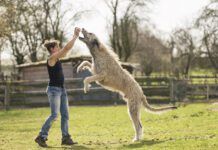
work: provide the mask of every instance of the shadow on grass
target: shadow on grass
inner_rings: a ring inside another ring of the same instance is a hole
[[[134,143],[132,143],[128,145],[124,145],[125,148],[139,148],[144,146],[145,145],[150,146],[161,143],[165,142],[166,141],[152,140],[141,140],[141,141]]]
[[[90,149],[88,150],[92,149],[81,145],[74,145],[72,146],[49,146],[46,148],[51,149],[58,149],[71,150],[76,150],[74,149],[82,150],[86,150]]]

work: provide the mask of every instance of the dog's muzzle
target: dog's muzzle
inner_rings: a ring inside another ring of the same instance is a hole
[[[80,36],[79,38],[80,40],[84,40],[87,35],[87,32],[83,27],[82,30],[83,37]]]

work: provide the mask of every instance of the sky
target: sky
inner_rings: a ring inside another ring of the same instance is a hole
[[[150,11],[148,15],[150,19],[150,21],[156,29],[160,36],[165,37],[177,27],[184,27],[190,25],[193,21],[199,14],[204,6],[209,3],[209,0],[156,0],[150,8]],[[84,0],[73,0],[75,1],[66,0],[66,4],[69,3],[73,5],[79,5],[81,8],[93,10],[89,13],[88,17],[86,16],[82,19],[76,25],[86,28],[88,31],[93,32],[106,44],[109,44],[107,24],[108,24],[108,18],[111,18],[111,14],[104,2],[104,0],[94,0],[90,1]],[[84,44],[80,42],[76,42],[74,50],[81,49],[80,53],[87,54],[88,50]]]
[[[198,16],[201,11],[202,7],[209,3],[209,0],[159,0],[157,3],[157,5],[154,5],[151,16],[152,20],[156,26],[159,30],[165,33],[170,33],[174,28],[179,27],[183,27],[188,25]]]
[[[182,27],[187,26],[197,17],[201,10],[205,5],[209,3],[209,0],[156,0],[151,7],[149,15],[151,23],[155,26],[159,34],[163,36],[167,35],[177,27]],[[108,44],[108,20],[110,17],[110,12],[106,5],[104,4],[104,0],[63,0],[63,8],[73,7],[79,10],[84,9],[90,12],[85,15],[73,26],[68,28],[66,35],[69,39],[71,37],[73,32],[73,28],[76,26],[85,28],[89,31],[95,33],[103,43]],[[75,47],[73,48],[73,52],[76,53],[87,54],[88,50],[82,42],[79,41],[75,43]],[[1,58],[6,59],[10,58],[10,54],[3,52]],[[75,51],[79,49],[82,51]],[[69,18],[71,16],[68,14]]]

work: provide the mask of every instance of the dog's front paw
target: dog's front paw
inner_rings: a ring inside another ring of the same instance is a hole
[[[87,93],[90,89],[91,85],[90,84],[86,84],[84,87],[84,93]]]
[[[89,67],[85,66],[82,66],[77,68],[77,73],[78,73],[85,70],[89,70]]]
[[[77,73],[81,72],[82,68],[80,65],[78,68],[77,66]]]

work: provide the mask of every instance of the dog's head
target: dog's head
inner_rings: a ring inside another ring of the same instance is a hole
[[[84,37],[79,37],[79,39],[85,43],[88,47],[90,50],[96,47],[99,48],[100,43],[96,35],[92,33],[87,32],[83,27],[82,29],[82,33]]]

